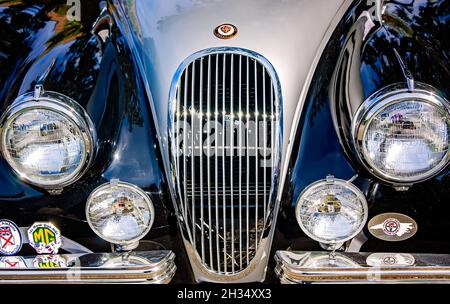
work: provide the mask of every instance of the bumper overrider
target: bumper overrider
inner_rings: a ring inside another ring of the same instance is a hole
[[[49,283],[122,283],[165,284],[171,281],[176,271],[175,256],[173,252],[169,250],[116,252],[108,253],[94,253],[85,247],[61,235],[59,240],[61,248],[68,254],[40,254],[33,256],[0,256],[0,283],[26,283],[30,284]],[[33,244],[26,232],[29,228],[20,228],[23,244]]]
[[[141,252],[117,253],[96,253],[74,254],[42,255],[25,257],[15,256],[2,257],[0,260],[0,282],[3,283],[148,283],[164,284],[170,282],[175,273],[176,267],[174,263],[174,254],[170,251],[143,251]]]
[[[359,253],[339,252],[333,253],[329,252],[277,251],[275,257],[277,263],[275,271],[281,283],[287,284],[304,283],[450,283],[450,255],[444,254],[417,254],[395,253]]]

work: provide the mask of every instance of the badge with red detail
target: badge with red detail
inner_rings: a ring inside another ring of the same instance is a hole
[[[20,230],[16,224],[9,220],[2,219],[0,222],[0,253],[4,255],[13,255],[20,251],[23,242]]]
[[[14,269],[27,268],[26,264],[23,258],[19,256],[5,256],[0,258],[0,268],[3,269]]]
[[[227,24],[222,24],[218,26],[214,29],[214,35],[219,38],[222,39],[230,39],[236,36],[238,32],[238,31],[237,27],[231,24],[229,24],[225,23]]]
[[[59,255],[37,255],[33,260],[33,266],[36,268],[63,268],[67,267],[66,259],[63,256]]]
[[[29,228],[27,232],[28,234],[29,244],[35,249],[38,254],[56,254],[61,246],[62,244],[61,235],[59,229],[55,227],[52,223],[48,222],[36,222]]]
[[[414,256],[410,254],[400,253],[374,253],[367,256],[366,262],[369,266],[376,267],[391,267],[412,266],[415,264],[415,260]]]
[[[411,218],[403,214],[397,213],[384,213],[376,216],[371,219],[368,224],[369,232],[374,236],[382,240],[389,241],[400,241],[405,240],[413,236],[417,231],[417,223]]]

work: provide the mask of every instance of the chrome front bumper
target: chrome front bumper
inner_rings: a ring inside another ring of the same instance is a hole
[[[416,254],[394,253],[337,253],[333,255],[328,252],[307,252],[277,251],[275,257],[277,263],[275,271],[281,283],[287,284],[302,283],[450,283],[450,255],[442,254]]]
[[[74,254],[42,255],[26,257],[17,256],[13,257],[4,256],[0,258],[0,283],[149,283],[164,284],[170,282],[175,273],[176,267],[174,261],[174,254],[170,251],[142,251],[140,252],[116,253],[92,253]]]

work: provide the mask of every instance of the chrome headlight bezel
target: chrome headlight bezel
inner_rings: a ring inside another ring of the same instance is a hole
[[[144,237],[148,234],[152,227],[154,222],[155,216],[155,210],[154,205],[152,201],[145,191],[139,187],[133,184],[117,180],[110,180],[112,181],[103,184],[94,189],[89,196],[86,201],[85,210],[85,215],[88,223],[94,233],[102,239],[112,244],[115,244],[121,246],[126,246],[136,244]],[[92,221],[89,210],[92,204],[92,200],[95,195],[100,191],[111,189],[117,186],[127,188],[131,191],[139,194],[144,200],[147,204],[149,208],[150,214],[150,221],[145,229],[136,237],[129,240],[119,242],[119,241],[108,238],[99,231],[96,228]]]
[[[366,225],[368,218],[368,206],[366,198],[360,189],[350,182],[345,180],[335,178],[332,176],[327,176],[327,178],[316,181],[306,187],[301,193],[297,201],[295,209],[295,216],[298,223],[301,229],[307,236],[316,241],[322,244],[332,245],[330,248],[334,248],[333,245],[338,246],[338,247],[347,241],[352,239],[358,235]],[[301,218],[301,209],[303,205],[302,200],[311,193],[312,193],[318,188],[326,186],[331,186],[333,185],[337,185],[348,189],[360,200],[363,211],[363,216],[360,225],[349,235],[345,238],[333,241],[330,241],[313,234],[305,227]]]
[[[69,97],[59,93],[50,91],[45,91],[38,94],[34,92],[27,93],[18,97],[6,110],[0,119],[0,150],[4,158],[18,178],[28,183],[48,190],[55,189],[61,189],[75,182],[84,174],[91,164],[96,152],[96,146],[97,136],[95,127],[91,119],[82,106]],[[15,162],[7,151],[6,132],[8,128],[15,118],[25,112],[36,109],[41,109],[53,112],[72,122],[78,129],[82,137],[84,144],[84,154],[79,166],[74,171],[64,178],[54,181],[48,182],[29,177],[27,174],[15,166]]]
[[[405,84],[399,83],[390,85],[374,93],[364,101],[357,111],[352,122],[351,130],[354,149],[360,162],[364,167],[367,170],[382,181],[395,185],[409,185],[425,181],[437,175],[445,169],[450,164],[450,151],[446,153],[439,163],[431,169],[423,173],[414,175],[410,177],[400,177],[384,172],[371,162],[370,158],[366,156],[367,152],[363,143],[365,139],[368,128],[375,117],[386,108],[392,105],[407,101],[419,101],[431,105],[450,122],[450,104],[446,99],[438,94],[436,89],[426,84],[416,82],[413,89],[409,89]]]

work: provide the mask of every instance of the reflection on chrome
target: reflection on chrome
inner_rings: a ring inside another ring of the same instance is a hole
[[[415,262],[415,258],[412,254],[398,253],[372,253],[367,257],[366,261],[367,265],[375,267],[392,267],[409,266],[413,266]]]
[[[423,102],[413,101],[406,101],[401,103],[390,105],[376,115],[372,122],[368,127],[364,149],[366,149],[369,157],[376,167],[382,168],[392,174],[393,173],[400,176],[405,175],[417,174],[428,171],[433,167],[440,162],[447,152],[448,148],[448,136],[449,132],[448,127],[440,113],[431,105]]]
[[[176,267],[174,261],[175,255],[170,251],[144,251],[140,252],[114,253],[60,254],[62,255],[42,255],[25,257],[13,256],[0,258],[0,281],[3,283],[14,283],[18,282],[31,283],[38,283],[44,281],[48,283],[76,282],[81,283],[85,282],[96,283],[154,283],[161,284],[170,282],[175,273]]]
[[[140,188],[132,184],[115,180],[111,180],[111,182],[102,185],[95,189],[87,199],[86,210],[86,217],[90,226],[97,235],[113,244],[138,246],[137,242],[149,232],[154,221],[155,213],[153,204],[147,194]]]
[[[420,254],[398,253],[361,253],[339,252],[306,252],[276,251],[275,258],[277,262],[275,271],[281,283],[291,284],[294,283],[334,283],[355,282],[364,283],[387,282],[411,283],[430,282],[439,282],[450,283],[450,255],[446,254]]]
[[[384,180],[397,183],[414,183],[422,181],[439,173],[448,163],[450,156],[449,152],[450,120],[450,104],[446,99],[439,95],[436,89],[424,83],[415,83],[414,89],[410,90],[403,84],[396,83],[383,88],[365,100],[356,113],[352,123],[353,140],[361,162],[374,174]]]
[[[340,179],[336,179],[332,176],[327,176],[325,180],[320,180],[308,186],[302,193],[296,207],[296,214],[297,220],[301,228],[308,236],[317,241],[324,244],[334,244],[337,249],[347,240],[352,238],[360,232],[366,222],[368,209],[366,200],[362,192],[355,186],[351,183]]]
[[[42,86],[37,85],[34,92],[30,92],[19,96],[10,107],[6,109],[0,119],[1,140],[0,149],[6,161],[20,178],[32,184],[48,189],[60,189],[76,181],[88,168],[95,152],[96,131],[89,116],[82,106],[70,98],[59,93],[44,90]]]

